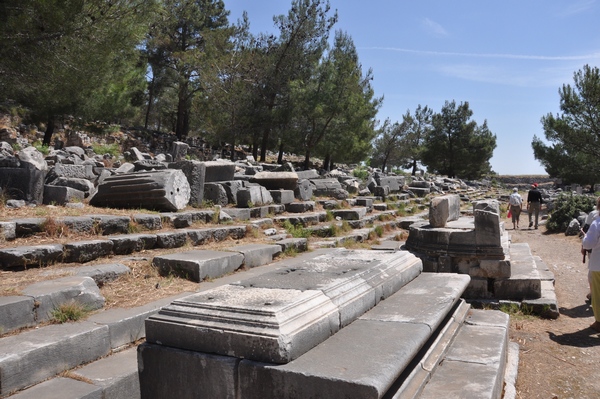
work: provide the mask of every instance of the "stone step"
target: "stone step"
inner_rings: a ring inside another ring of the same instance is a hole
[[[17,335],[0,338],[0,397],[4,397],[13,392],[38,383],[57,374],[82,364],[96,360],[110,353],[110,339],[108,326],[101,326],[89,321],[75,323],[69,323],[58,325],[52,325],[24,332]]]
[[[467,319],[449,348],[447,353],[434,372],[421,394],[416,397],[420,399],[444,398],[469,399],[501,399],[503,394],[505,369],[507,365],[509,319],[508,315],[499,311],[485,310],[473,310]]]
[[[37,399],[41,398],[48,399],[89,399],[93,398],[104,399],[140,399],[140,393],[137,360],[137,346],[101,359],[79,368],[66,372],[60,377],[56,377],[24,390],[10,397],[12,399]]]
[[[35,385],[33,388],[25,390],[15,397],[32,398],[61,397],[60,395],[54,396],[37,396],[36,392],[46,392],[38,384],[65,371],[104,357],[145,337],[145,319],[175,300],[191,295],[187,292],[134,308],[122,309],[116,308],[94,314],[85,321],[40,327],[36,329],[24,331],[16,335],[0,338],[0,397],[5,397],[16,391]],[[84,388],[64,378],[55,379],[55,382],[46,382],[51,386],[68,386],[76,392],[96,392],[93,388]],[[137,367],[135,361],[130,361],[129,374],[135,374],[137,379]],[[135,349],[128,352],[130,357],[135,356]],[[67,396],[63,397],[86,398],[89,396]],[[102,390],[99,398],[114,396],[102,396]],[[115,396],[126,398],[130,396]],[[110,355],[107,359],[114,358]]]
[[[522,305],[526,306],[533,313],[547,318],[554,319],[558,318],[560,316],[555,289],[555,281],[553,272],[549,270],[548,266],[542,260],[539,256],[533,256],[534,260],[541,279],[541,297],[536,299],[527,299],[522,301]]]
[[[510,255],[511,277],[503,279],[496,279],[494,282],[494,293],[496,298],[520,301],[524,299],[536,299],[541,298],[542,294],[541,280],[534,257],[532,255],[528,244],[524,243],[514,243],[510,245]]]
[[[113,254],[120,255],[139,251],[159,248],[164,249],[182,247],[189,242],[193,245],[201,245],[210,241],[219,242],[228,238],[239,239],[244,238],[247,230],[245,225],[232,225],[194,229],[182,229],[174,231],[166,231],[153,234],[123,234],[116,236],[110,236],[106,239],[96,240],[75,241],[65,244],[56,244],[10,247],[0,248],[0,269],[15,269],[30,266],[41,266],[59,262],[70,263],[87,262],[109,256]]]

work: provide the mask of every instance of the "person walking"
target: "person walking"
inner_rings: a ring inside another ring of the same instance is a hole
[[[511,218],[513,225],[513,229],[518,229],[519,227],[520,214],[522,210],[523,199],[518,192],[518,190],[515,186],[512,193],[509,197],[509,207],[511,214]]]
[[[529,220],[529,228],[534,227],[533,218],[535,216],[535,229],[539,228],[538,227],[539,214],[541,206],[543,202],[541,194],[538,189],[538,183],[533,183],[528,193],[527,202],[527,208]]]
[[[596,218],[591,224],[587,232],[584,236],[582,242],[581,253],[585,256],[589,251],[589,259],[588,263],[590,287],[591,291],[591,302],[595,321],[590,327],[600,333],[600,218]],[[600,196],[596,203],[596,209],[600,211]]]

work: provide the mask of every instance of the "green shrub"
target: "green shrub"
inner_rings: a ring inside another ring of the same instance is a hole
[[[550,213],[547,224],[547,230],[551,232],[564,232],[567,228],[572,219],[577,218],[581,212],[589,213],[595,208],[596,198],[590,196],[576,195],[570,194],[561,194],[554,203],[554,207]]]
[[[300,225],[293,225],[289,220],[285,220],[283,224],[283,228],[291,235],[295,238],[309,238],[311,235],[311,230],[307,229]]]
[[[41,141],[38,140],[31,144],[38,150],[38,151],[44,155],[48,155],[49,151],[49,147],[47,145],[43,145]]]
[[[369,175],[367,170],[365,168],[359,167],[352,171],[353,176],[357,178],[362,180],[366,180],[367,179]]]
[[[94,153],[101,155],[108,154],[112,155],[113,156],[117,156],[121,153],[120,148],[118,144],[114,143],[112,144],[104,144],[106,145],[98,144],[93,144],[92,146]]]

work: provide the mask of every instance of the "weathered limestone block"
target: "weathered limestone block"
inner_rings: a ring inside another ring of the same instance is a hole
[[[374,195],[380,197],[384,200],[388,197],[390,193],[390,189],[389,186],[385,185],[386,186],[376,186],[373,191]]]
[[[97,178],[93,172],[93,165],[73,165],[67,164],[57,163],[54,167],[49,173],[48,180],[54,176],[58,177],[75,178],[91,180]]]
[[[294,202],[287,204],[286,204],[285,208],[287,212],[294,213],[298,213],[313,212],[315,208],[315,201],[303,201],[301,202]]]
[[[501,247],[502,232],[499,213],[480,209],[475,209],[474,214],[475,223],[476,241],[476,246],[486,246]]]
[[[186,177],[190,186],[190,198],[189,203],[191,206],[198,207],[202,205],[204,198],[204,192],[206,172],[206,163],[193,160],[180,160],[180,161],[168,164],[170,169],[178,169],[182,170]]]
[[[437,228],[438,227],[444,227],[448,221],[458,220],[460,216],[460,197],[457,195],[446,195],[442,196],[436,197],[431,200],[429,211],[429,220],[431,227]]]
[[[8,222],[0,221],[0,242],[5,241],[11,241],[16,239],[16,223],[14,222]]]
[[[184,231],[178,231],[174,232],[165,232],[157,234],[157,248],[176,248],[183,247],[187,242],[187,233]]]
[[[206,171],[205,178],[205,183],[213,182],[230,181],[234,181],[235,168],[235,164],[230,162],[218,161],[208,161],[204,162]]]
[[[90,205],[123,208],[137,208],[154,209],[164,211],[176,211],[186,207],[190,198],[190,186],[184,173],[180,170],[166,169],[168,170],[131,173],[108,177],[98,188],[97,192],[90,201]]]
[[[336,199],[344,199],[348,198],[349,194],[346,190],[343,189],[341,185],[337,179],[313,179],[309,181],[316,187],[313,190],[314,195],[319,196],[332,197]]]
[[[0,168],[0,186],[8,197],[29,202],[34,202],[38,204],[42,204],[44,191],[44,182],[46,171],[39,170],[35,168],[27,168],[22,167],[18,168]]]
[[[230,285],[226,285],[177,300],[146,321],[147,342],[175,348],[226,355],[279,364],[291,361],[327,339],[380,302],[420,275],[422,269],[421,262],[413,255],[406,252],[386,253],[382,252],[337,250],[314,257],[310,260],[294,262],[277,270]]]
[[[34,147],[30,146],[25,148],[21,150],[16,154],[20,161],[21,168],[31,169],[35,169],[40,171],[47,172],[48,166],[44,158],[44,155],[40,152]]]
[[[225,189],[220,183],[210,183],[206,182],[204,186],[204,199],[211,202],[214,205],[226,206],[229,202],[229,198]]]
[[[376,178],[378,185],[383,186],[387,185],[392,193],[400,192],[405,183],[405,178],[402,176],[386,176],[384,177],[380,177]]]
[[[85,192],[70,187],[62,186],[49,185],[45,185],[44,188],[43,203],[47,205],[51,204],[60,205],[64,205],[71,202],[82,202],[86,196]]]
[[[186,143],[178,141],[176,141],[172,143],[171,153],[172,159],[176,162],[183,160],[186,156],[188,152],[190,146]]]
[[[344,220],[359,220],[365,217],[367,212],[367,207],[355,207],[350,209],[341,209],[332,211],[333,215],[337,218],[338,217]]]
[[[105,257],[111,254],[113,246],[113,242],[110,240],[91,240],[87,241],[72,242],[64,244],[64,262],[69,263],[77,262],[80,263],[84,263],[101,257]]]
[[[119,234],[125,234],[129,232],[129,227],[131,220],[129,216],[101,215],[95,214],[90,216],[94,221],[95,225],[95,229],[100,232],[104,235]]]
[[[95,189],[94,185],[90,180],[79,178],[64,177],[60,177],[52,182],[52,185],[57,186],[61,186],[68,187],[84,192],[86,198],[95,193]]]
[[[164,163],[154,159],[143,159],[145,160],[134,161],[134,172],[145,171],[159,170],[163,170],[167,169],[167,165]]]
[[[200,282],[207,278],[217,278],[234,271],[242,265],[244,258],[242,254],[238,253],[206,250],[193,250],[184,252],[158,256],[154,257],[152,262],[162,275],[174,274],[182,276],[194,282]]]
[[[277,204],[289,204],[293,202],[295,198],[293,190],[269,190],[270,193],[273,198],[274,202]]]
[[[7,268],[46,265],[54,263],[62,259],[63,253],[63,245],[59,244],[51,244],[47,245],[24,246],[0,249],[0,268],[7,269]]]
[[[133,223],[135,223],[141,226],[146,229],[151,230],[157,230],[162,228],[162,220],[160,215],[148,214],[142,214],[138,213],[133,215],[132,218]]]
[[[265,187],[269,190],[295,190],[297,186],[298,182],[298,175],[294,172],[259,172],[252,177],[249,181],[257,183]]]
[[[227,194],[227,198],[229,203],[237,205],[237,195],[238,191],[244,189],[246,186],[246,182],[239,180],[232,180],[234,181],[219,182],[218,184],[222,185],[223,188]]]
[[[271,263],[275,257],[281,253],[282,250],[280,245],[258,244],[249,244],[245,245],[238,245],[227,249],[230,251],[241,253],[244,257],[243,265],[247,268],[251,268]]]
[[[302,201],[310,201],[313,196],[313,191],[314,185],[309,182],[311,181],[307,180],[300,180],[299,179],[297,188],[294,191],[295,198],[296,198]]]
[[[261,186],[249,186],[243,190],[239,190],[237,194],[237,205],[242,208],[265,205],[273,203],[273,199],[270,193],[265,187]]]
[[[134,252],[139,252],[143,250],[152,249],[156,246],[157,240],[156,234],[123,234],[125,235],[111,236],[107,237],[113,244],[112,252],[117,255],[130,254]]]
[[[36,324],[34,311],[35,307],[34,300],[33,298],[24,296],[6,296],[4,297],[0,297],[0,335],[22,327],[32,326]]]
[[[206,398],[236,399],[238,381],[237,374],[238,366],[241,360],[233,357],[219,356],[167,347],[162,345],[144,343],[138,346],[139,382],[142,398],[150,399],[167,398],[184,398],[192,396]],[[179,381],[185,381],[185,383],[165,384],[165,376],[173,376],[178,375]]]
[[[50,319],[52,311],[61,305],[72,301],[85,306],[91,310],[103,308],[105,300],[95,282],[92,278],[83,276],[71,276],[58,279],[44,281],[30,285],[23,289],[23,294],[34,298],[38,305],[36,309],[36,320],[39,322]]]

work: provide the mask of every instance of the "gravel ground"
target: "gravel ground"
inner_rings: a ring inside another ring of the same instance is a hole
[[[517,382],[517,398],[531,399],[538,398],[576,399],[593,398],[600,398],[600,334],[589,328],[594,320],[591,307],[585,302],[585,297],[589,290],[587,280],[587,265],[582,263],[582,257],[580,253],[580,238],[561,234],[547,234],[543,225],[537,230],[531,229],[512,230],[512,223],[507,220],[505,224],[514,243],[525,242],[529,244],[533,255],[539,256],[555,275],[555,288],[561,316],[555,320],[546,320],[531,316],[511,315],[511,340],[519,344],[519,366]],[[521,226],[527,226],[526,222],[527,214],[521,215]]]

